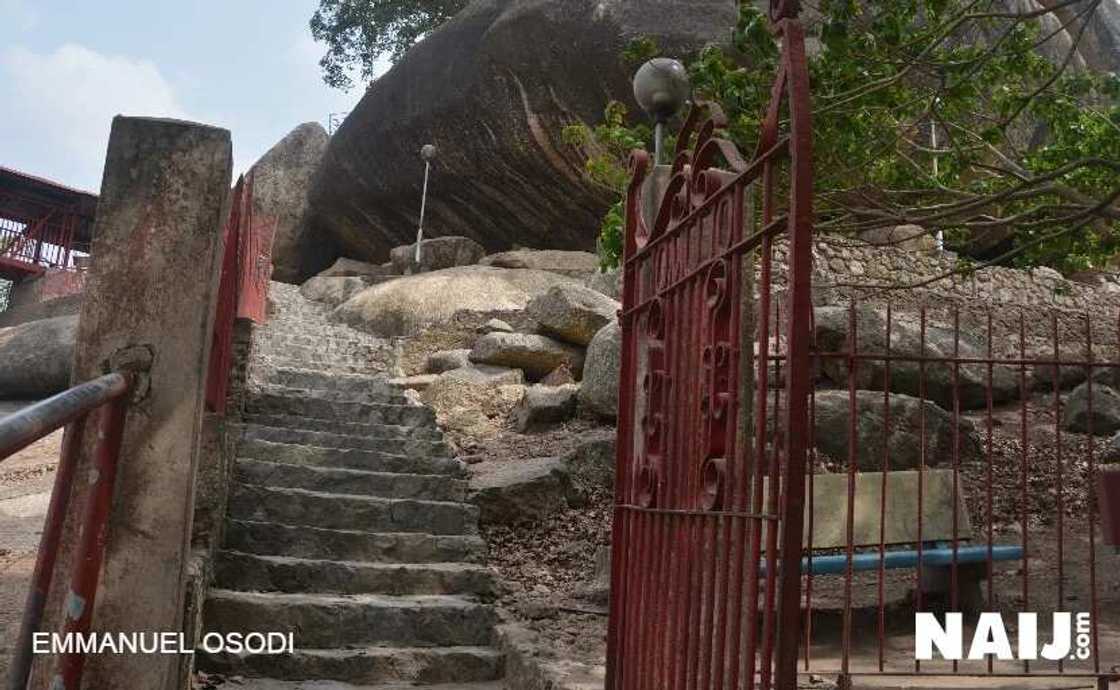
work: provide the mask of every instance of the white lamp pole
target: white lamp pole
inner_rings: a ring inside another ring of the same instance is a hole
[[[428,192],[431,165],[438,155],[438,150],[433,144],[427,144],[422,147],[420,154],[425,163],[425,170],[419,223],[415,249],[415,262],[418,268],[421,260],[421,245],[423,238],[423,228],[426,211],[426,200]]]

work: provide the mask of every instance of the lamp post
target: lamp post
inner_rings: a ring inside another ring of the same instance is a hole
[[[655,164],[660,164],[664,124],[679,111],[691,95],[691,86],[687,71],[682,63],[670,58],[654,58],[642,65],[634,76],[633,87],[635,100],[655,121]]]
[[[432,144],[426,144],[421,149],[420,154],[425,163],[425,171],[421,206],[414,258],[417,268],[419,268],[421,257],[421,245],[423,237],[423,228],[426,209],[426,199],[428,191],[431,164],[438,156],[438,148]]]

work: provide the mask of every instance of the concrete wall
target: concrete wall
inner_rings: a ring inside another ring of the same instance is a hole
[[[113,123],[97,215],[94,250],[80,322],[73,381],[89,380],[127,359],[139,364],[149,360],[144,383],[128,409],[100,587],[95,602],[77,602],[92,612],[95,632],[182,631],[183,615],[206,380],[231,169],[231,145],[228,131],[182,121],[118,117]],[[177,689],[180,660],[170,655],[97,655],[88,657],[82,688]],[[47,629],[57,629],[62,620],[62,604],[70,588],[69,576],[85,499],[92,485],[79,481],[74,492],[48,604]],[[97,441],[94,424],[82,440],[77,477],[89,477]],[[53,659],[40,657],[31,687],[46,690],[54,679]]]

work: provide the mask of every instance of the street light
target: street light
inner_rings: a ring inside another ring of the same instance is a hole
[[[425,172],[422,195],[422,199],[417,237],[415,251],[415,262],[418,271],[421,259],[421,245],[423,237],[423,227],[426,210],[426,199],[428,191],[429,180],[431,165],[438,155],[438,148],[432,144],[426,144],[421,149],[420,154],[425,163]]]
[[[635,100],[655,121],[655,163],[660,164],[663,136],[663,125],[681,109],[691,95],[691,86],[687,71],[682,63],[670,58],[654,58],[642,65],[634,76],[633,87]]]

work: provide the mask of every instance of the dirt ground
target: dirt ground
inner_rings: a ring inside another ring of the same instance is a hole
[[[28,587],[32,574],[39,540],[48,505],[61,445],[62,432],[59,431],[0,463],[0,678],[6,678],[9,664],[20,625]],[[25,404],[0,402],[0,418]]]

